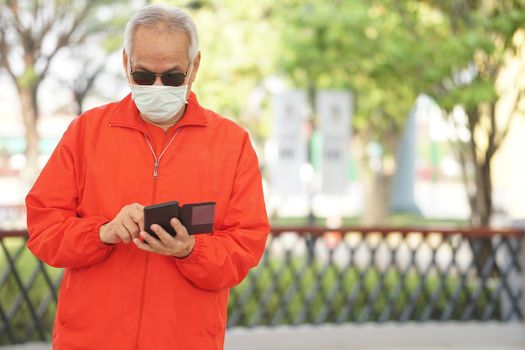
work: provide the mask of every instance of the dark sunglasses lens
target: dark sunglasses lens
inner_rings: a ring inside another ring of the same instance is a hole
[[[132,74],[134,82],[139,85],[151,85],[155,83],[156,77],[154,73],[141,71],[136,71],[132,73]]]
[[[184,83],[185,79],[185,73],[176,72],[174,73],[168,73],[162,74],[161,79],[164,85],[169,86],[180,86]]]

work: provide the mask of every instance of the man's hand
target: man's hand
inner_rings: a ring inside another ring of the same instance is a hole
[[[195,239],[188,234],[187,230],[178,219],[174,218],[170,222],[177,234],[174,238],[159,225],[155,224],[150,226],[155,234],[160,238],[156,239],[144,231],[140,232],[140,236],[149,244],[145,243],[138,238],[134,238],[133,241],[138,248],[146,251],[170,256],[174,256],[178,258],[185,258],[191,253],[195,244]]]
[[[106,244],[115,244],[120,242],[129,243],[135,238],[139,236],[139,232],[144,229],[144,216],[143,205],[136,203],[131,204],[123,207],[113,220],[101,226],[99,233],[101,241]]]

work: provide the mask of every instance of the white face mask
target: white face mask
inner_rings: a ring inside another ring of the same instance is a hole
[[[149,85],[139,85],[129,84],[132,93],[132,97],[141,114],[154,123],[161,123],[169,120],[175,116],[182,108],[187,101],[186,100],[188,85],[184,85],[175,87],[171,86]]]

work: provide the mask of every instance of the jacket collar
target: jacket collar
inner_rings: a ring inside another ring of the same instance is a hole
[[[109,120],[109,126],[132,128],[144,133],[147,132],[144,120],[140,117],[139,111],[129,93],[125,98],[118,102],[117,106]],[[177,129],[186,126],[207,126],[208,122],[204,110],[197,101],[196,95],[192,92],[190,92],[185,112],[182,117],[175,126]]]

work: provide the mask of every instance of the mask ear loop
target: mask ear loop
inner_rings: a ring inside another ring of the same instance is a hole
[[[189,81],[190,76],[191,77],[193,66],[193,60],[192,60],[189,65],[188,70],[185,77],[185,81],[184,81],[183,85],[187,85],[186,82]]]

